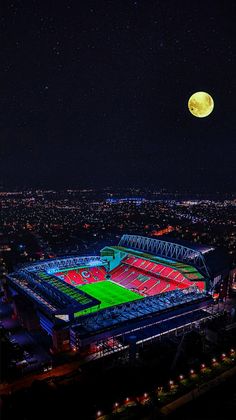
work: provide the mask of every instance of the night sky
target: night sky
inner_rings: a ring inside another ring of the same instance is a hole
[[[84,0],[21,0],[17,1],[1,0],[0,94],[1,112],[0,116],[1,172],[3,188],[20,187],[102,187],[145,186],[214,191],[236,191],[236,80],[236,2],[228,0],[181,1],[173,0],[98,0],[94,1]],[[213,96],[215,107],[213,112],[208,118],[195,118],[189,112],[187,106],[189,95],[200,90],[208,92]]]

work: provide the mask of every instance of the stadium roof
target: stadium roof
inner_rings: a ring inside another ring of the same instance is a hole
[[[179,244],[190,248],[200,252],[203,254],[206,264],[211,274],[214,275],[230,268],[230,261],[229,257],[224,249],[218,247],[210,246],[212,245],[200,244],[194,243],[180,239],[173,238],[169,237],[170,238],[163,237],[163,241]]]
[[[23,270],[13,273],[7,276],[14,288],[21,291],[24,295],[39,306],[43,312],[45,312],[51,316],[63,315],[67,315],[67,319],[63,319],[68,321],[71,315],[75,313],[99,304],[101,303],[99,300],[78,289],[73,287],[54,275],[46,273],[45,271],[35,272],[29,272],[26,270]]]
[[[206,277],[210,278],[225,270],[229,270],[230,263],[229,258],[224,250],[214,247],[215,246],[192,243],[186,241],[163,237],[154,238],[138,236],[139,235],[123,235],[118,245],[150,254],[185,263],[195,267]]]
[[[150,296],[144,299],[120,305],[102,310],[96,314],[86,315],[78,319],[77,325],[73,326],[73,330],[79,333],[80,338],[87,338],[100,333],[103,335],[108,331],[108,336],[110,332],[111,327],[115,333],[117,327],[116,334],[131,328],[132,323],[138,323],[137,327],[139,328],[145,325],[148,319],[150,322],[150,315],[154,316],[155,314],[159,316],[162,312],[163,320],[166,316],[166,314],[169,310],[178,309],[180,312],[176,312],[176,316],[181,312],[181,307],[185,307],[189,304],[193,305],[196,304],[195,310],[199,308],[204,304],[211,302],[211,297],[204,292],[200,292],[197,290],[187,291],[175,290],[162,295]],[[154,322],[154,318],[152,318],[152,322]]]
[[[158,239],[168,242],[177,244],[185,246],[192,249],[200,252],[204,254],[210,252],[215,249],[215,247],[210,245],[203,244],[199,244],[194,242],[187,241],[182,239],[177,239],[170,236],[166,237],[167,236],[159,236]]]

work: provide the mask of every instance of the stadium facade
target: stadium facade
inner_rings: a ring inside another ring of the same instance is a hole
[[[15,313],[25,327],[29,329],[41,328],[52,337],[52,349],[56,352],[75,350],[85,354],[107,354],[111,352],[134,348],[143,343],[190,326],[198,326],[211,316],[210,308],[215,298],[221,298],[226,295],[229,270],[227,262],[216,248],[179,243],[133,235],[123,235],[117,246],[108,246],[102,249],[99,256],[83,257],[76,256],[51,259],[25,266],[7,276],[7,296],[13,300]]]

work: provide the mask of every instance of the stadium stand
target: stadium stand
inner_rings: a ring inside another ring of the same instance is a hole
[[[200,290],[204,290],[204,282],[196,281],[192,281],[187,278],[179,271],[170,267],[141,258],[129,255],[122,261],[122,264],[111,272],[112,280],[129,289],[137,292],[146,296],[151,296],[173,290],[187,288],[193,286],[197,286]]]
[[[76,286],[80,286],[86,284],[93,283],[99,281],[103,281],[105,278],[106,273],[104,267],[86,267],[84,268],[76,268],[71,270],[67,270],[62,272],[55,273],[55,275],[59,277],[66,282],[72,285]]]
[[[212,312],[207,310],[213,303],[214,290],[218,291],[224,281],[226,285],[229,269],[225,262],[219,263],[219,269],[206,265],[207,259],[214,262],[213,247],[197,250],[194,245],[185,246],[133,235],[123,235],[118,246],[111,246],[103,248],[100,256],[69,256],[40,261],[22,267],[15,272],[7,275],[6,293],[17,302],[18,296],[27,303],[33,316],[37,316],[39,324],[52,338],[52,350],[56,352],[76,350],[90,354],[98,343],[117,338],[123,349],[126,337],[129,346],[129,336],[135,332],[137,343],[151,339],[164,331],[163,321],[168,332],[193,322],[212,316]]]

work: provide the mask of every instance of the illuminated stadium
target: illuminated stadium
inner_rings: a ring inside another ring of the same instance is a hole
[[[13,300],[16,314],[20,319],[24,320],[24,313],[31,314],[32,328],[38,325],[52,337],[52,347],[54,351],[75,350],[83,354],[106,353],[123,350],[135,343],[135,346],[171,332],[198,325],[206,321],[211,315],[209,308],[213,302],[213,297],[221,291],[228,274],[228,270],[224,262],[214,271],[210,262],[217,252],[213,247],[205,247],[187,246],[182,244],[133,235],[123,235],[117,246],[108,246],[102,249],[99,256],[85,257],[66,257],[41,261],[24,267],[8,276],[8,290]]]

